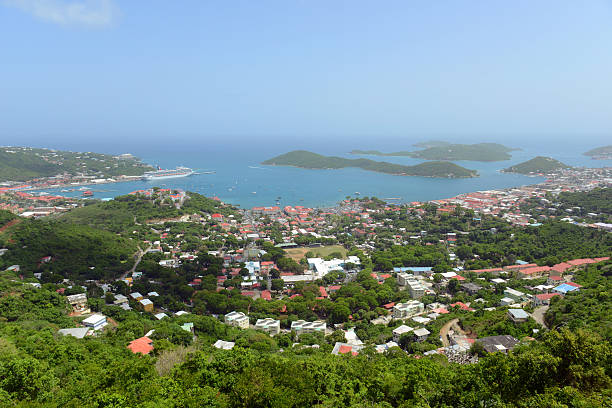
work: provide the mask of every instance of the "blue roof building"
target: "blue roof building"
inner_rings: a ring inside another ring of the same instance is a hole
[[[579,290],[579,287],[565,283],[554,288],[553,291],[559,293],[564,294],[564,295],[572,291]]]

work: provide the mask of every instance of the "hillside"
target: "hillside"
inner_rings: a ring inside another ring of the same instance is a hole
[[[607,159],[612,158],[612,145],[607,145],[609,146],[605,146],[597,148],[592,149],[582,154],[592,157],[594,159]]]
[[[567,169],[572,167],[550,157],[537,156],[537,157],[502,170],[503,172],[507,172],[525,174],[533,174],[544,173],[544,174],[556,171],[562,169]]]
[[[121,175],[133,176],[142,174],[146,171],[154,169],[143,163],[138,159],[131,156],[123,157],[89,152],[85,153],[22,147],[0,147],[0,180],[15,181],[25,181],[42,177],[50,177],[65,173],[73,175],[83,174],[100,178],[115,177]]]
[[[133,256],[137,249],[137,241],[120,237],[113,233],[81,225],[66,224],[54,221],[47,221],[27,219],[21,219],[21,222],[10,227],[0,233],[0,246],[9,249],[7,253],[0,258],[0,270],[12,265],[20,265],[21,272],[52,272],[48,279],[61,281],[65,277],[79,280],[90,279],[113,278],[128,270],[132,266]],[[41,259],[48,256],[52,259],[46,263],[42,263]]]
[[[424,150],[414,151],[400,151],[388,153],[384,153],[377,150],[354,150],[349,153],[354,154],[361,154],[383,156],[404,156],[429,160],[436,160],[455,161],[459,160],[478,161],[499,161],[511,159],[510,151],[517,150],[495,143],[461,144],[454,144],[438,142],[432,142],[415,145],[424,148]]]
[[[385,162],[380,162],[367,159],[349,159],[332,156],[325,156],[307,151],[300,150],[290,152],[265,161],[261,164],[268,165],[292,166],[310,169],[338,169],[352,167],[360,168],[365,170],[397,175],[432,177],[457,178],[473,177],[477,176],[476,171],[467,169],[450,162],[439,162],[423,163],[413,166],[408,166]]]
[[[140,195],[133,195],[119,196],[109,201],[99,202],[72,210],[58,219],[65,223],[87,225],[94,228],[103,229],[118,233],[131,231],[136,224],[143,224],[150,220],[157,220],[175,218],[187,214],[206,214],[219,213],[225,215],[238,215],[237,211],[233,208],[222,203],[193,192],[189,192],[183,205],[178,209],[170,202],[164,202],[163,196],[144,197]]]

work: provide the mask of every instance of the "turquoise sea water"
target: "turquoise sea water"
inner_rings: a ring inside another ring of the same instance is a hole
[[[248,208],[255,206],[279,205],[300,205],[316,207],[331,206],[349,195],[374,196],[381,198],[402,198],[391,202],[425,201],[452,197],[459,194],[481,190],[500,189],[542,182],[542,178],[500,173],[499,170],[539,155],[551,156],[570,165],[593,167],[612,166],[612,160],[594,160],[580,154],[586,149],[563,145],[532,146],[514,152],[511,160],[496,162],[456,162],[461,166],[478,170],[480,177],[468,179],[448,179],[396,176],[365,171],[360,169],[316,170],[261,165],[261,161],[296,148],[288,141],[282,146],[277,144],[272,148],[256,144],[216,145],[196,144],[181,147],[174,145],[163,148],[141,147],[135,146],[128,150],[125,146],[109,152],[114,153],[129,152],[138,156],[148,163],[171,169],[181,164],[201,171],[215,171],[215,174],[198,174],[183,178],[160,180],[153,182],[139,181],[92,186],[95,198],[110,198],[137,190],[156,186],[194,191],[209,196],[217,196],[226,202]],[[359,157],[345,153],[354,148],[384,148],[359,144],[348,146],[321,146],[308,149],[323,154],[350,157]],[[423,160],[400,157],[386,157],[364,156],[374,160],[394,162],[409,165],[419,163]],[[63,193],[58,189],[48,189],[44,191],[67,196],[81,196],[79,191]],[[401,149],[411,148],[409,143],[397,146]],[[388,146],[385,150],[390,151],[395,146]]]

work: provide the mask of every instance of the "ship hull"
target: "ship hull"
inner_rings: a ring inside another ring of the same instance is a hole
[[[148,181],[152,181],[166,179],[177,178],[186,177],[191,175],[195,173],[193,172],[188,172],[190,173],[176,174],[169,175],[153,176],[143,176],[143,180]]]

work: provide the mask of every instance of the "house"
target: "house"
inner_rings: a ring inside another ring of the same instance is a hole
[[[138,292],[132,292],[131,294],[130,292],[130,297],[135,301],[139,301],[145,298],[144,297],[144,296]]]
[[[81,327],[77,328],[71,328],[61,329],[57,332],[65,336],[68,335],[72,336],[76,338],[81,339],[85,337],[90,330],[90,328],[86,327]]]
[[[546,306],[550,304],[551,299],[556,296],[563,296],[559,293],[542,293],[544,294],[539,294],[534,296],[532,300],[534,308],[535,307],[542,306]]]
[[[562,276],[556,275],[550,275],[547,279],[546,285],[552,285],[556,286],[564,282],[564,280]]]
[[[326,322],[319,320],[312,322],[308,322],[304,320],[299,320],[291,322],[291,330],[296,332],[297,336],[303,333],[309,333],[318,332],[325,333],[326,326]]]
[[[406,325],[401,325],[393,330],[393,341],[398,342],[403,334],[411,332],[415,329]]]
[[[418,328],[420,329],[415,329],[413,332],[416,337],[416,340],[420,342],[425,341],[429,335],[430,333],[427,329],[423,328]]]
[[[554,288],[553,291],[554,292],[565,295],[569,292],[575,291],[578,290],[582,286],[569,281],[568,283],[564,283]]]
[[[82,321],[82,324],[87,327],[91,328],[94,330],[98,330],[102,328],[107,324],[106,317],[106,316],[99,314],[94,314],[87,318]]]
[[[152,301],[148,299],[141,299],[140,301],[139,299],[139,304],[145,312],[153,312],[154,308],[154,305]]]
[[[399,347],[399,345],[394,341],[390,341],[384,344],[376,345],[375,348],[378,353],[382,353],[386,351],[387,351],[393,347]]]
[[[91,312],[88,306],[86,294],[82,293],[80,294],[71,295],[67,296],[67,302],[71,305],[74,313],[83,314],[87,314]]]
[[[483,288],[482,287],[474,283],[469,282],[467,283],[463,283],[460,285],[461,289],[470,295],[474,295],[479,291]]]
[[[158,320],[162,320],[164,318],[168,317],[166,313],[160,312],[162,313],[158,313],[153,316]]]
[[[527,268],[519,271],[519,276],[523,278],[531,278],[541,276],[545,273],[547,273],[552,269],[548,266],[536,266],[534,267]]]
[[[424,304],[416,300],[412,300],[404,303],[397,303],[393,308],[393,318],[400,319],[407,318],[424,311]]]
[[[181,325],[181,329],[185,330],[185,331],[190,333],[194,333],[194,323],[190,322],[188,322]]]
[[[280,320],[276,320],[271,318],[266,318],[264,319],[258,319],[255,325],[255,329],[261,330],[267,333],[272,336],[280,333]]]
[[[150,352],[154,350],[153,341],[145,336],[140,338],[136,339],[129,343],[127,347],[129,349],[135,354],[138,353],[145,355],[149,354]]]
[[[518,301],[524,299],[525,295],[523,292],[518,291],[511,288],[506,288],[504,291],[504,295],[508,297],[512,298]]]
[[[336,342],[332,351],[332,354],[337,355],[342,354],[357,355],[359,352],[363,347],[363,345],[351,344],[339,342]]]
[[[522,309],[509,309],[508,311],[508,315],[513,322],[518,323],[526,322],[529,319],[530,315]]]
[[[500,301],[500,306],[507,306],[515,303],[516,301],[515,299],[508,297],[503,297]]]
[[[500,335],[496,336],[491,336],[478,339],[475,341],[483,345],[484,348],[488,353],[499,352],[507,353],[508,350],[512,350],[519,342],[517,339],[509,335]]]
[[[114,305],[120,305],[128,302],[128,298],[125,296],[121,294],[116,294],[115,296],[114,294],[115,299],[113,302]]]
[[[221,340],[217,340],[213,345],[215,347],[219,349],[227,350],[231,350],[235,345],[235,343],[233,342]]]
[[[425,293],[425,288],[420,282],[415,279],[410,279],[406,280],[406,287],[409,292],[411,297],[414,299],[418,299],[422,297]]]
[[[249,329],[249,318],[244,313],[240,312],[233,311],[227,314],[226,313],[224,320],[226,325],[237,327],[244,329]]]

